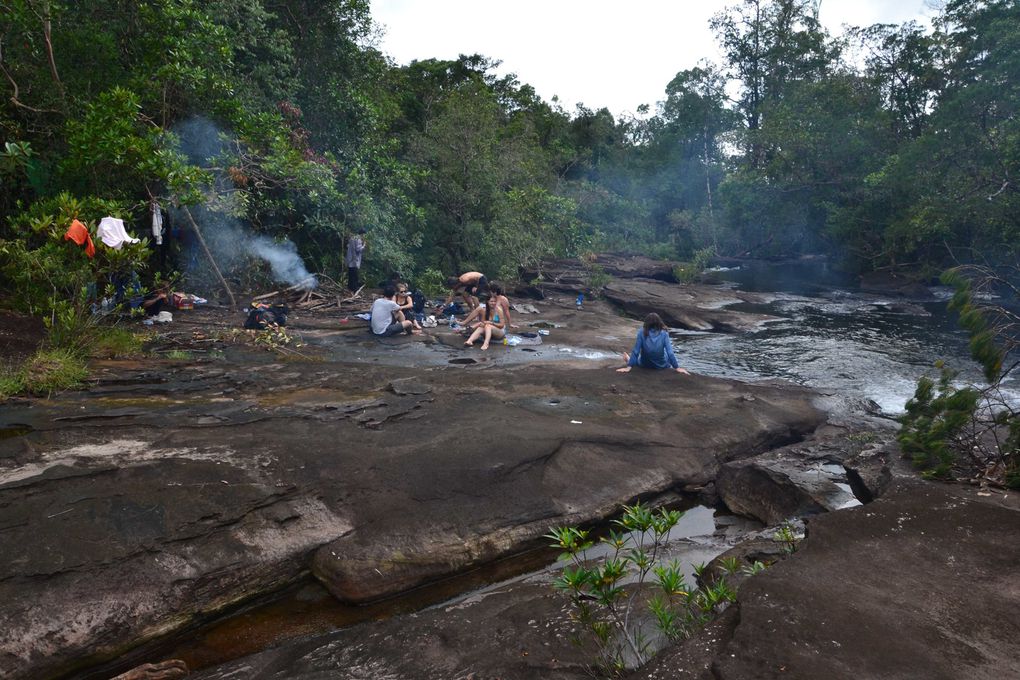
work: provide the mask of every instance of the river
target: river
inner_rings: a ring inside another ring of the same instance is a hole
[[[746,380],[781,379],[814,388],[854,410],[879,408],[885,414],[901,414],[921,375],[936,376],[935,362],[940,359],[959,372],[958,382],[981,383],[980,367],[969,357],[966,334],[955,325],[955,315],[947,310],[950,289],[931,287],[933,299],[915,300],[865,293],[854,287],[853,282],[831,270],[822,262],[787,264],[751,263],[738,268],[718,270],[716,274],[738,289],[762,293],[768,302],[754,305],[742,304],[731,309],[759,312],[780,318],[756,331],[738,335],[674,331],[674,344],[682,363],[695,373]],[[1005,385],[1014,396],[1020,395],[1020,386],[1014,381]]]

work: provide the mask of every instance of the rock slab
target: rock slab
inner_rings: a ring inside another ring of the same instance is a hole
[[[808,519],[808,535],[796,554],[747,582],[739,592],[739,619],[728,629],[714,629],[715,636],[729,637],[725,644],[699,637],[631,675],[632,679],[685,677],[721,680],[769,679],[798,680],[897,680],[914,677],[929,680],[987,679],[1003,680],[1020,678],[1020,593],[1015,569],[1020,560],[1020,511],[964,498],[932,484],[898,482],[870,505]],[[689,661],[695,647],[708,650],[694,670],[682,671],[679,664]]]

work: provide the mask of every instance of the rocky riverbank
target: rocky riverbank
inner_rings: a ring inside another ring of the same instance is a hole
[[[304,347],[281,356],[222,340],[241,318],[222,309],[181,314],[154,344],[190,352],[188,359],[103,362],[89,391],[0,405],[0,540],[0,666],[12,678],[103,677],[134,663],[159,660],[151,644],[314,576],[338,598],[358,604],[388,597],[537,546],[551,525],[599,523],[632,500],[683,491],[767,521],[837,509],[851,497],[835,480],[844,461],[857,488],[879,496],[896,486],[886,423],[836,420],[819,410],[816,394],[788,384],[753,384],[668,373],[614,373],[639,324],[605,301],[590,301],[578,312],[568,283],[551,283],[531,314],[514,315],[520,329],[549,328],[542,346],[467,350],[443,327],[421,337],[377,340],[354,317],[311,313],[293,317],[289,330]],[[199,677],[338,678],[582,678],[588,658],[570,646],[570,623],[545,581],[538,575],[472,600],[289,643]],[[670,308],[672,324],[736,332],[764,321],[722,309],[735,292],[710,286],[687,286],[620,276],[605,293],[629,310]],[[744,595],[713,629],[727,632],[708,647],[727,652],[741,638]],[[815,539],[814,523],[882,507],[877,504],[809,521],[805,547],[777,572],[797,574]],[[847,550],[889,552],[885,568],[911,544],[877,540],[869,545],[846,543]],[[900,602],[907,596],[879,585],[870,596]],[[697,647],[688,645],[662,659],[662,669]],[[840,535],[828,532],[829,551],[839,552]],[[969,545],[978,554],[992,546],[982,539]],[[859,432],[882,429],[875,443]],[[713,656],[701,659],[709,668],[723,663]],[[806,563],[804,575],[828,567]],[[714,542],[709,559],[726,547]],[[995,520],[1009,528],[1009,514]]]
[[[51,677],[118,657],[130,649],[196,624],[211,615],[287,586],[312,571],[336,596],[355,603],[376,600],[531,547],[551,525],[597,522],[614,513],[621,503],[675,489],[696,492],[710,484],[721,464],[806,437],[824,420],[807,391],[788,385],[755,385],[674,374],[614,373],[638,325],[603,302],[573,310],[573,299],[551,297],[535,304],[554,329],[535,353],[499,346],[485,354],[447,344],[443,328],[426,337],[381,340],[327,315],[294,319],[290,332],[304,339],[303,355],[281,362],[265,351],[227,345],[217,359],[122,361],[96,365],[98,379],[88,391],[5,404],[0,412],[12,435],[0,441],[0,549],[7,558],[0,569],[0,662],[9,677]],[[167,333],[188,349],[240,319],[208,309],[196,315],[181,314]]]

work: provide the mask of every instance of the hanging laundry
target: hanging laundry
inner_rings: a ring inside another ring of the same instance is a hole
[[[90,233],[83,223],[76,219],[74,219],[64,236],[64,240],[71,240],[79,246],[85,245],[85,253],[89,258],[93,258],[95,254],[95,247]]]
[[[121,249],[124,243],[137,243],[141,240],[132,237],[126,232],[123,220],[109,216],[102,219],[97,229],[97,234],[104,244],[117,250]]]
[[[159,203],[154,200],[151,203],[152,227],[152,234],[156,245],[162,245],[163,241],[163,219],[161,209]]]

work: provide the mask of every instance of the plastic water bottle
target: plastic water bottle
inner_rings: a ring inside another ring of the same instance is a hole
[[[582,310],[583,308],[584,294],[583,293],[579,293],[576,299],[576,310]]]

